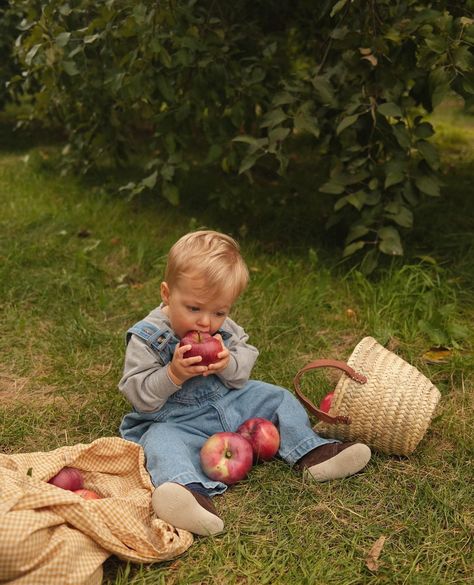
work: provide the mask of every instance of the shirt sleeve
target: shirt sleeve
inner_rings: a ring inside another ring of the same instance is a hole
[[[161,363],[156,353],[141,339],[133,334],[128,343],[125,357],[124,372],[118,387],[135,409],[141,412],[151,412],[159,410],[165,403],[167,399],[181,388],[172,382],[168,374],[168,366]]]
[[[258,349],[247,343],[249,337],[241,327],[228,318],[227,324],[231,335],[226,345],[230,355],[229,363],[225,369],[216,374],[226,387],[238,389],[243,387],[248,381],[253,367],[259,354]]]

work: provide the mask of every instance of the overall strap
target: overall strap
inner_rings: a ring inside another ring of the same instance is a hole
[[[128,344],[132,334],[136,335],[144,341],[150,347],[156,351],[160,351],[166,344],[170,342],[174,344],[178,342],[178,339],[174,336],[172,331],[168,328],[159,328],[155,325],[147,321],[143,320],[138,322],[129,329],[126,334],[126,343]]]

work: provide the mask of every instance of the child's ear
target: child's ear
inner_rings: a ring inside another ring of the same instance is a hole
[[[160,286],[160,290],[161,298],[164,304],[169,304],[169,299],[170,293],[168,284],[166,282],[162,282]]]

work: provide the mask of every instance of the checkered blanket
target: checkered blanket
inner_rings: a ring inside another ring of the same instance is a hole
[[[0,455],[0,582],[15,585],[94,585],[102,583],[102,564],[112,554],[132,562],[153,562],[169,560],[184,552],[192,543],[192,536],[189,532],[177,529],[155,517],[151,505],[152,484],[145,468],[143,451],[138,445],[116,437],[105,437],[91,443],[62,447],[52,451],[9,455]],[[71,492],[50,485],[46,482],[64,466],[76,467],[82,471],[85,487],[97,492],[103,497],[99,500],[86,500]]]

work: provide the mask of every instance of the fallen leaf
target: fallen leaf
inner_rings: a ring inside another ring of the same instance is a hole
[[[386,538],[385,536],[380,536],[374,544],[370,550],[365,560],[365,563],[368,569],[372,572],[377,572],[379,568],[379,558],[385,542]]]
[[[427,363],[435,364],[444,363],[448,362],[452,354],[451,350],[443,347],[437,347],[439,348],[434,347],[427,351],[423,355],[423,360]]]

